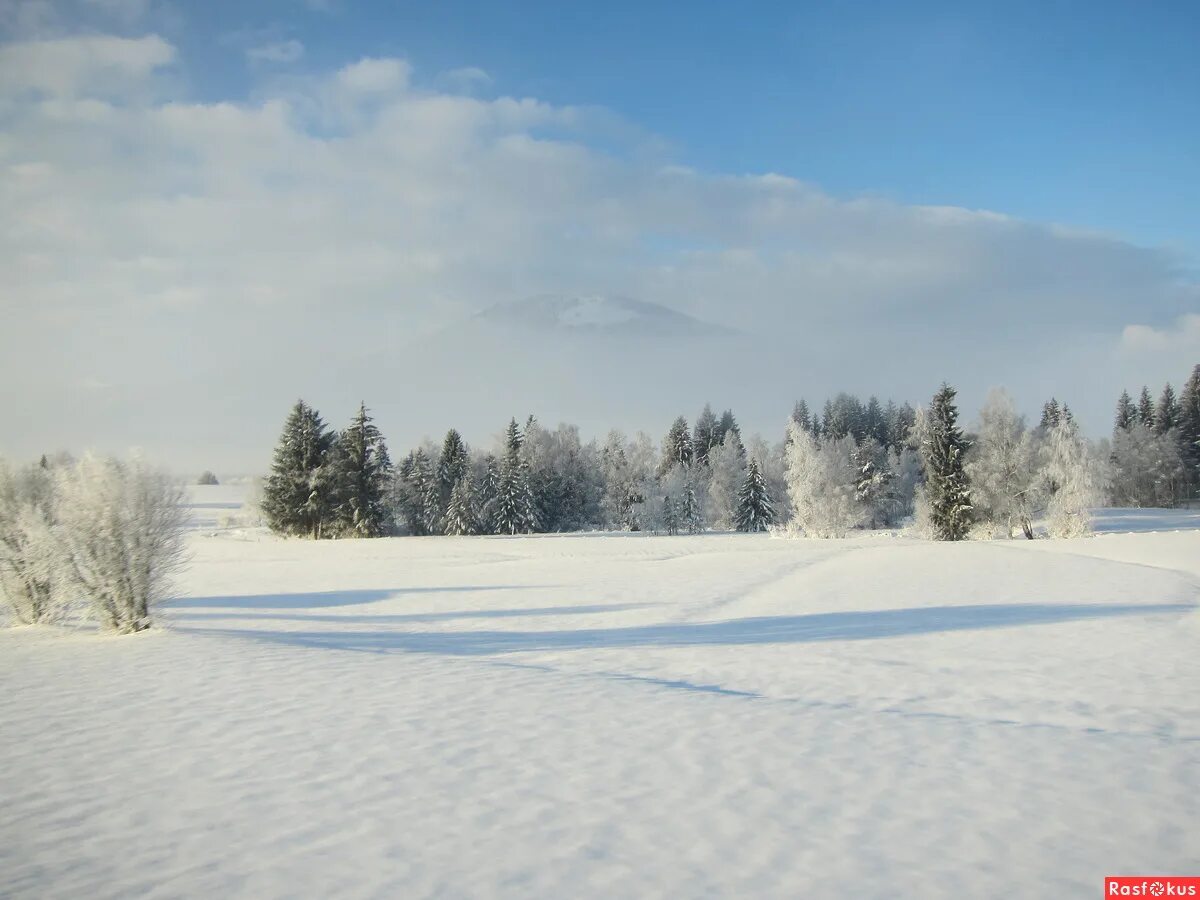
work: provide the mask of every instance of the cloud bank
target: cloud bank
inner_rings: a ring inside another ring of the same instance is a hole
[[[262,78],[248,99],[195,103],[178,86],[188,66],[172,43],[154,34],[131,39],[91,34],[0,45],[0,285],[5,325],[0,341],[1,415],[23,428],[4,436],[0,452],[25,456],[60,447],[141,445],[183,466],[262,467],[287,404],[301,393],[338,420],[362,397],[371,405],[409,397],[411,413],[380,423],[398,445],[448,426],[418,400],[428,376],[413,372],[411,383],[338,385],[336,373],[362,354],[403,359],[408,347],[487,306],[547,293],[623,295],[651,301],[793,350],[794,364],[758,372],[752,359],[700,361],[729,371],[728,397],[692,396],[685,376],[657,372],[647,359],[646,378],[678,377],[677,404],[610,423],[589,422],[587,384],[581,380],[575,421],[631,427],[657,416],[663,425],[709,400],[736,408],[751,393],[778,409],[778,420],[748,421],[752,428],[779,430],[793,399],[844,388],[920,401],[945,378],[960,384],[967,404],[979,401],[989,386],[1005,382],[1031,409],[1052,393],[1067,397],[1095,433],[1103,432],[1116,391],[1183,376],[1196,359],[1194,314],[1200,293],[1171,255],[1107,236],[962,208],[903,205],[878,196],[836,197],[786,175],[702,173],[675,165],[657,140],[609,111],[480,94],[488,76],[466,69],[422,79],[403,58],[363,58],[328,72]],[[518,397],[491,422],[454,423],[481,440],[526,406]],[[303,50],[262,49],[262,61],[294,62]]]

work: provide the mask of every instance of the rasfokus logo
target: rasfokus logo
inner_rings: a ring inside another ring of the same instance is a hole
[[[1104,897],[1147,897],[1151,898],[1164,897],[1200,897],[1200,877],[1160,876],[1107,876],[1105,880]]]

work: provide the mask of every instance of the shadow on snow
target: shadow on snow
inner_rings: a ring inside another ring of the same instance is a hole
[[[171,609],[290,609],[323,608],[367,604],[405,595],[435,593],[455,593],[545,589],[554,585],[495,585],[461,586],[453,586],[327,591],[321,592],[255,595],[239,595],[184,598],[174,599],[163,605]]]
[[[400,651],[468,656],[538,651],[562,651],[609,648],[768,644],[880,639],[947,632],[1061,623],[1070,621],[1191,612],[1195,605],[1181,603],[1134,605],[1094,604],[1045,604],[949,606],[752,618],[710,623],[676,623],[611,628],[541,631],[484,631],[428,632],[399,630],[269,631],[221,629],[194,629],[199,632],[249,638],[275,643],[317,648],[380,652]],[[571,611],[588,610],[592,607],[566,607]]]

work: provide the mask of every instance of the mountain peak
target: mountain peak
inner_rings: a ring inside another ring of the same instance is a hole
[[[525,300],[497,304],[480,312],[475,318],[492,324],[529,329],[543,332],[605,334],[628,336],[689,336],[719,334],[728,330],[700,320],[662,305],[628,298],[595,294],[591,295],[544,295]]]

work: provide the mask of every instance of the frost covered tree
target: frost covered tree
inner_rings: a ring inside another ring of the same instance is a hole
[[[714,444],[723,444],[730,439],[738,452],[744,455],[744,446],[742,440],[740,428],[731,409],[726,409],[720,417],[714,437]]]
[[[506,442],[508,449],[500,471],[495,501],[493,526],[495,533],[512,535],[534,532],[538,526],[535,502],[531,487],[529,466],[520,456],[521,441],[513,441],[515,420],[513,420]]]
[[[1047,529],[1051,537],[1076,537],[1091,533],[1090,508],[1100,502],[1101,488],[1099,474],[1089,448],[1075,424],[1064,420],[1049,430],[1045,447],[1046,475],[1054,480],[1057,487],[1047,506]]]
[[[437,468],[437,474],[442,507],[448,506],[450,495],[455,484],[467,474],[470,466],[469,452],[459,432],[452,427],[445,436]]]
[[[60,552],[60,570],[69,590],[88,603],[102,626],[124,634],[149,628],[153,606],[167,597],[171,575],[183,564],[186,519],[182,485],[136,458],[129,462],[85,456],[77,465],[56,472],[59,499],[57,533]]]
[[[35,624],[54,621],[64,612],[61,595],[56,589],[56,574],[58,567],[56,528],[57,491],[49,463],[15,471],[0,459],[0,600],[18,624]]]
[[[717,445],[718,422],[710,405],[706,403],[695,424],[692,444],[694,461],[697,466],[707,465],[708,450]]]
[[[1138,419],[1141,424],[1148,428],[1153,428],[1156,418],[1156,411],[1153,400],[1147,386],[1143,386],[1139,397],[1138,408]]]
[[[774,510],[761,469],[755,459],[751,459],[747,468],[747,472],[738,496],[738,507],[736,519],[737,531],[748,532],[764,531],[774,520]]]
[[[480,522],[476,507],[476,501],[473,483],[469,472],[455,481],[450,496],[445,518],[445,534],[459,536],[478,534],[480,527]]]
[[[1114,428],[1127,430],[1137,422],[1137,409],[1127,391],[1123,391],[1118,401],[1115,417]]]
[[[601,502],[604,491],[604,481],[598,451],[594,443],[582,444],[577,426],[562,424],[552,431],[534,423],[527,429],[521,453],[522,459],[528,464],[539,529],[550,532],[573,531],[600,524],[603,517]]]
[[[955,541],[966,538],[973,520],[969,478],[964,467],[967,442],[957,423],[958,412],[955,403],[956,390],[945,384],[934,396],[926,416],[924,441],[922,449],[926,480],[926,489],[934,535],[937,540]],[[1051,401],[1056,411],[1057,404]]]
[[[671,495],[665,495],[662,500],[661,521],[662,529],[669,535],[677,535],[679,531],[679,518],[673,501]]]
[[[1001,388],[990,393],[980,413],[977,438],[969,453],[966,468],[972,487],[972,500],[977,521],[986,522],[1011,538],[1018,529],[1030,540],[1034,537],[1033,518],[1039,503],[1038,488],[1040,477],[1037,441],[1019,414],[1011,397]]]
[[[386,501],[387,488],[392,476],[392,467],[384,439],[368,413],[364,403],[360,408],[350,424],[340,435],[332,457],[337,500],[336,519],[339,533],[345,536],[368,538],[385,535],[392,529]]]
[[[738,494],[745,476],[744,452],[736,435],[730,434],[726,441],[710,449],[708,457],[710,476],[707,489],[708,522],[714,528],[723,530],[736,528]]]
[[[334,483],[329,466],[335,435],[326,426],[319,413],[300,400],[294,406],[286,421],[274,455],[272,470],[263,487],[262,511],[270,529],[280,534],[318,538],[328,536],[335,506]]]
[[[811,434],[813,433],[813,418],[806,401],[802,398],[794,405],[790,420],[796,424],[803,430]]]
[[[663,444],[663,457],[659,469],[660,477],[666,474],[674,467],[679,466],[685,468],[691,466],[693,459],[693,444],[687,421],[683,416],[679,416],[673,423],[667,434]]]
[[[1180,406],[1171,383],[1166,383],[1155,410],[1154,425],[1155,434],[1165,435],[1173,431],[1178,426],[1181,412]]]
[[[641,480],[631,464],[626,450],[624,436],[614,429],[609,435],[600,455],[604,486],[601,502],[601,508],[607,527],[636,532],[641,527],[637,512],[646,499],[641,490]]]
[[[1063,417],[1062,409],[1056,398],[1053,397],[1043,405],[1042,414],[1038,428],[1043,434],[1047,432],[1052,428],[1059,424]]]
[[[895,519],[896,501],[894,490],[895,473],[890,469],[887,452],[875,438],[869,435],[856,448],[852,457],[855,474],[855,496],[862,508],[865,523],[872,529],[891,523]]]
[[[203,486],[215,486],[219,484],[217,477],[212,471],[206,470],[199,476],[196,483]],[[45,460],[45,456],[43,455],[42,459]]]
[[[1180,453],[1180,448],[1174,433],[1163,435],[1155,433],[1153,429],[1142,425],[1139,420],[1127,429],[1115,429],[1110,452],[1112,502],[1119,506],[1146,507],[1173,506],[1186,473]]]
[[[1179,420],[1179,441],[1182,460],[1185,468],[1187,485],[1193,495],[1200,492],[1200,364],[1197,364],[1184,384],[1180,397]]]
[[[841,439],[817,439],[791,421],[788,426],[789,434],[785,453],[788,491],[792,505],[791,527],[802,531],[810,537],[829,538],[842,538],[862,520],[862,509],[855,496],[854,475],[851,459],[855,446],[852,438],[848,436]]]
[[[690,534],[696,534],[702,531],[704,527],[703,512],[695,488],[689,479],[684,489],[680,509],[680,528]]]
[[[408,455],[400,467],[396,485],[396,506],[404,520],[409,534],[419,536],[439,533],[441,521],[440,496],[440,484],[433,464],[424,447],[419,447]]]

